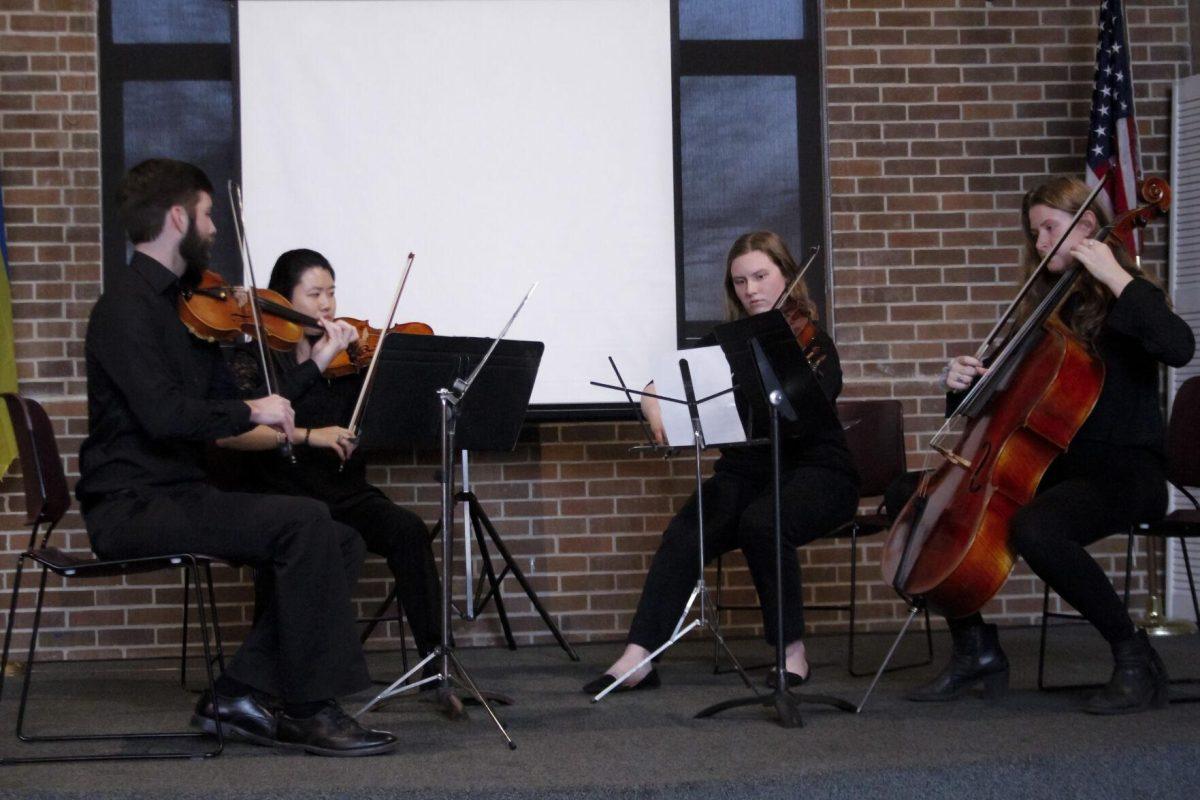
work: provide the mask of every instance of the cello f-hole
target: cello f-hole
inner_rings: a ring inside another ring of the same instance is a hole
[[[968,489],[973,493],[984,489],[985,481],[979,479],[985,474],[989,468],[992,447],[991,442],[985,442],[981,448],[979,456],[974,460],[975,466],[971,473]]]

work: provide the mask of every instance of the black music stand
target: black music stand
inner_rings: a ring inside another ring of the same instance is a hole
[[[452,689],[455,683],[466,689],[491,717],[511,748],[516,748],[488,701],[511,703],[508,698],[480,690],[455,655],[451,637],[451,533],[453,529],[453,470],[455,449],[508,451],[514,448],[524,418],[544,347],[543,343],[458,337],[391,335],[385,338],[379,356],[375,388],[363,417],[361,435],[366,449],[390,449],[441,443],[443,607],[442,640],[438,647],[359,710],[357,717],[387,699],[427,683],[438,682],[438,701],[455,716],[463,713],[462,702]],[[408,683],[409,679],[435,659],[439,659],[439,674]],[[540,610],[536,597],[504,548],[502,552]],[[409,399],[398,405],[383,400],[401,394]],[[543,610],[543,618],[553,625]]]
[[[728,700],[708,707],[696,714],[696,718],[707,718],[732,708],[754,705],[775,708],[780,724],[786,728],[804,726],[798,706],[802,703],[827,705],[853,713],[857,708],[847,701],[828,695],[792,693],[787,687],[783,630],[782,569],[782,523],[780,447],[781,433],[800,435],[820,421],[825,426],[837,423],[836,410],[822,390],[782,312],[771,311],[719,326],[715,330],[716,337],[733,370],[735,382],[741,389],[753,420],[768,416],[770,428],[774,508],[774,537],[776,552],[776,679],[774,693]],[[804,408],[804,415],[797,414],[796,408]],[[781,381],[779,375],[787,376],[787,381]]]

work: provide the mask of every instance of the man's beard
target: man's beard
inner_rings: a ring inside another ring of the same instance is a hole
[[[186,286],[195,286],[199,284],[203,273],[210,264],[213,242],[212,238],[205,239],[198,236],[195,216],[189,213],[189,227],[179,245],[179,252],[185,263],[185,269],[180,281]]]

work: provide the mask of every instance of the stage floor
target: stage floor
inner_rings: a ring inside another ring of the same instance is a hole
[[[1103,719],[1079,713],[1082,692],[1036,692],[1037,631],[1019,628],[1001,633],[1013,667],[1013,691],[997,704],[973,696],[949,704],[916,704],[903,700],[904,689],[930,677],[948,653],[948,635],[935,633],[936,665],[885,676],[861,715],[819,707],[806,708],[803,729],[782,729],[765,709],[743,708],[706,721],[692,718],[703,706],[747,693],[735,674],[713,675],[710,640],[698,634],[669,652],[659,667],[665,685],[657,691],[611,696],[595,706],[578,689],[620,651],[617,644],[579,646],[582,663],[572,663],[557,647],[463,650],[459,657],[482,686],[511,694],[517,703],[499,711],[519,749],[511,752],[482,709],[471,709],[469,720],[446,720],[425,696],[393,701],[367,722],[398,733],[402,747],[394,755],[362,759],[330,759],[230,742],[218,759],[0,767],[0,798],[388,798],[664,798],[673,797],[838,798],[963,797],[1195,798],[1200,792],[1200,704],[1175,704],[1163,711]],[[178,688],[176,666],[164,661],[50,664],[35,675],[31,732],[51,732],[62,725],[67,708],[91,730],[178,725],[185,722],[195,697]],[[1049,675],[1054,681],[1107,679],[1107,648],[1089,627],[1073,625],[1054,630]],[[859,702],[870,680],[847,676],[843,638],[812,638],[809,649],[817,665],[811,689]],[[1173,675],[1200,676],[1200,636],[1156,642]],[[52,745],[19,744],[12,736],[18,685],[7,681],[0,716],[0,755],[30,755]],[[876,663],[891,639],[877,634],[861,638],[863,663]],[[371,655],[374,675],[391,678],[399,667],[396,653]],[[738,641],[732,647],[750,661],[762,660],[769,651],[758,642]],[[902,657],[914,653],[918,638],[911,635]],[[1200,686],[1183,686],[1175,694],[1200,694]],[[368,694],[344,704],[356,710]]]

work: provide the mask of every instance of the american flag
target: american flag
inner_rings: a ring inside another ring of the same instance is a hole
[[[1137,185],[1141,177],[1134,112],[1133,91],[1125,24],[1120,0],[1102,0],[1100,6],[1096,66],[1087,155],[1087,183],[1093,187],[1112,171],[1105,190],[1100,196],[1112,214],[1119,215],[1137,205]],[[1131,254],[1137,255],[1139,243],[1133,234],[1126,234],[1125,243]]]

